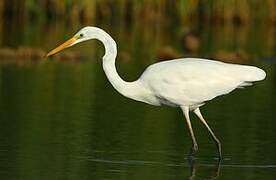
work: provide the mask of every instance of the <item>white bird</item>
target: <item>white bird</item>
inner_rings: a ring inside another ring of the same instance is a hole
[[[133,82],[126,82],[119,76],[116,70],[115,63],[117,52],[116,43],[110,35],[100,28],[89,26],[83,28],[70,39],[47,54],[47,57],[52,55],[66,48],[74,45],[78,43],[92,39],[96,39],[102,42],[105,48],[105,54],[103,57],[103,69],[108,79],[115,89],[124,96],[129,98],[156,106],[165,105],[181,108],[185,117],[189,129],[193,144],[192,149],[192,155],[198,150],[198,146],[194,134],[189,116],[189,111],[193,111],[208,130],[216,144],[220,159],[221,157],[221,143],[203,117],[199,108],[206,102],[218,96],[230,93],[234,89],[250,85],[254,82],[262,80],[266,77],[266,73],[261,69],[253,66],[241,65],[220,62],[213,60],[193,58],[183,58],[160,62],[150,65],[144,72],[139,79]]]

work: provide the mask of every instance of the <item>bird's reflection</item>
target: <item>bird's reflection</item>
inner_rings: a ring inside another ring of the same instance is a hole
[[[219,177],[220,173],[221,160],[219,160],[214,164],[214,168],[212,172],[212,173],[205,178],[203,179],[210,180],[217,179]],[[195,179],[197,172],[197,167],[196,160],[192,158],[188,158],[188,163],[190,167],[190,173],[189,180],[191,180]]]

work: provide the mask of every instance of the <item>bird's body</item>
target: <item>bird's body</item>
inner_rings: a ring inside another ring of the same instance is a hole
[[[104,44],[105,50],[105,54],[103,57],[103,68],[108,79],[116,90],[126,97],[139,101],[154,105],[167,105],[181,108],[185,116],[192,139],[193,145],[193,152],[197,151],[197,143],[194,135],[189,116],[189,111],[193,111],[198,116],[200,120],[207,128],[216,144],[221,158],[221,146],[219,141],[201,114],[199,108],[201,106],[206,102],[216,97],[230,92],[237,88],[251,85],[251,82],[263,80],[267,74],[262,69],[252,66],[232,64],[206,59],[190,58],[175,59],[173,60],[160,62],[149,66],[144,72],[139,79],[133,82],[126,82],[119,76],[116,70],[115,63],[117,52],[116,43],[109,34],[99,28],[93,27],[85,27],[78,32],[74,37],[70,39],[47,54],[49,56],[75,44],[92,39],[98,39]]]
[[[237,88],[248,85],[252,82],[261,80],[265,78],[265,72],[258,67],[225,63],[217,61],[204,59],[190,58],[185,58],[181,59],[178,59],[156,63],[149,66],[138,80],[142,83],[144,87],[147,87],[148,91],[151,96],[150,100],[143,101],[155,105],[161,105],[163,104],[171,106],[187,106],[191,110],[201,106],[206,102],[216,97],[230,92]]]

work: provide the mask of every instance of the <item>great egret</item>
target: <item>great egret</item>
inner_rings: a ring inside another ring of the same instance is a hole
[[[185,117],[193,143],[192,150],[193,155],[198,150],[198,146],[194,134],[189,116],[189,111],[193,111],[208,130],[216,144],[220,159],[221,157],[221,143],[203,117],[199,108],[206,102],[218,96],[230,93],[235,89],[250,85],[255,81],[259,81],[264,79],[266,74],[262,69],[252,66],[232,64],[205,59],[191,58],[184,58],[161,62],[150,65],[144,72],[139,79],[133,82],[125,82],[117,73],[115,65],[115,61],[117,54],[117,50],[116,43],[110,35],[100,28],[89,26],[83,28],[70,39],[65,42],[48,53],[47,57],[52,55],[66,48],[87,40],[94,39],[100,40],[104,44],[105,50],[105,54],[103,57],[103,69],[108,79],[115,89],[124,96],[129,98],[156,106],[165,105],[177,107],[181,108]]]

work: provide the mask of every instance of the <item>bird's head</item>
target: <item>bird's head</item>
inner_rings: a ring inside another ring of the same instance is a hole
[[[74,36],[57,47],[52,50],[48,53],[47,53],[46,57],[48,57],[57,53],[61,51],[78,43],[89,40],[90,39],[97,38],[95,37],[94,37],[100,29],[96,27],[88,26],[87,26],[78,31]]]

